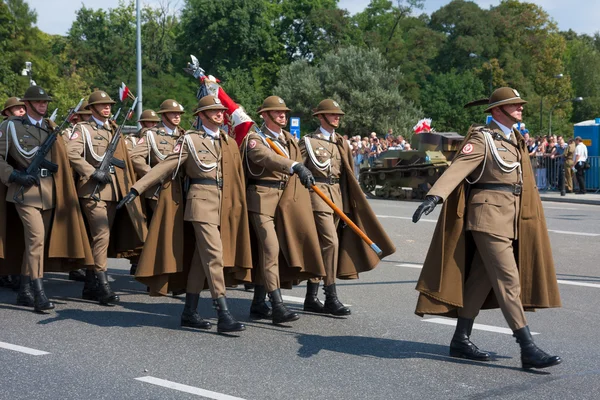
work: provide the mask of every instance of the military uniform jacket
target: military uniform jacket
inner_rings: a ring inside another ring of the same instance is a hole
[[[182,137],[178,141],[172,152],[161,162],[154,167],[132,187],[139,193],[143,193],[155,185],[171,179],[175,176],[180,168],[184,170],[185,174],[190,180],[184,217],[185,221],[209,223],[219,225],[220,221],[222,196],[220,187],[216,182],[229,178],[222,174],[223,169],[220,142],[226,134],[222,130],[219,138],[213,141],[210,136],[201,128],[196,131],[189,131]],[[193,180],[203,180],[204,183],[194,183]]]
[[[79,175],[78,190],[78,194],[80,198],[90,198],[96,186],[97,182],[90,177],[100,165],[112,138],[114,131],[109,121],[100,127],[92,117],[90,120],[76,124],[74,128],[67,146],[69,159],[72,167]],[[112,173],[113,180],[111,184],[100,184],[98,194],[99,198],[104,201],[119,201],[116,178]]]
[[[280,156],[267,143],[262,133],[252,130],[243,143],[245,147],[244,158],[244,165],[248,182],[246,194],[249,211],[274,217],[276,209],[283,194],[283,190],[291,175],[291,168],[295,161],[289,158],[290,150],[286,141],[287,132],[283,132],[277,140],[272,137],[264,125],[263,131],[288,158]],[[258,180],[263,181],[282,182],[282,188],[252,183]]]
[[[20,117],[11,117],[0,125],[0,181],[7,186],[6,201],[13,202],[14,196],[21,186],[15,183],[8,182],[10,176],[14,169],[23,171],[28,167],[36,153],[38,148],[47,138],[55,124],[48,119],[43,119],[40,128],[32,125],[27,115]],[[23,198],[23,204],[45,210],[55,208],[54,180],[49,172],[46,177],[40,176],[40,186],[35,185],[24,189]],[[50,151],[45,158],[50,161],[56,163],[52,158]]]
[[[567,166],[572,167],[574,164],[574,155],[576,146],[575,143],[571,143],[566,147],[564,152],[563,155],[565,163]]]
[[[341,180],[342,176],[342,157],[336,142],[337,138],[335,133],[331,135],[330,140],[326,139],[318,128],[314,133],[306,135],[301,139],[299,143],[305,166],[310,170],[317,181],[316,186],[332,200],[335,205],[347,212],[349,211],[347,203],[342,196],[342,191],[339,183],[329,184],[322,182],[318,182],[319,179],[327,179],[331,178]],[[311,201],[314,212],[320,212],[333,213],[333,210],[315,193],[311,191]]]
[[[498,138],[507,138],[498,125],[493,122],[489,125],[472,128],[473,133],[453,160],[452,164],[434,185],[428,193],[446,199],[463,180],[474,183],[468,195],[467,205],[466,230],[470,230],[493,234],[505,237],[516,239],[518,234],[517,225],[520,206],[520,197],[510,192],[485,189],[477,189],[477,184],[505,184],[510,185],[522,183],[522,177],[521,154],[517,146],[516,135],[520,135],[515,129],[511,133],[510,138],[511,144]],[[515,168],[501,168],[493,152],[507,165],[519,165]]]
[[[172,153],[177,141],[183,134],[182,130],[177,127],[172,134],[167,133],[162,122],[155,127],[142,130],[135,146],[131,153],[131,159],[136,173],[139,178],[144,176],[155,166],[166,159],[169,154]],[[160,185],[156,185],[145,192],[146,198],[157,200],[158,198],[156,195],[160,189]]]

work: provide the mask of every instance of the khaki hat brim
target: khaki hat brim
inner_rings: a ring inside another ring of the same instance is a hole
[[[525,104],[528,102],[519,97],[514,97],[514,98],[502,100],[495,103],[489,105],[484,112],[489,112],[494,108],[506,105],[515,104]]]
[[[193,115],[195,116],[196,115],[199,113],[204,111],[217,110],[227,111],[227,107],[221,106],[209,106],[199,109],[195,110]]]
[[[291,109],[290,109],[286,107],[266,107],[268,108],[260,109],[256,112],[259,114],[260,114],[264,112],[271,111],[280,111],[291,112]]]
[[[99,101],[92,103],[88,103],[88,104],[85,109],[88,110],[91,106],[101,104],[109,104],[113,105],[117,103],[116,102],[112,100],[108,100],[104,101]]]
[[[185,111],[177,110],[158,110],[160,111],[156,111],[156,114],[170,113],[174,113],[185,114]]]
[[[321,114],[330,114],[345,115],[345,113],[343,111],[339,110],[321,110],[319,111],[314,111],[312,115],[313,116],[315,116]]]

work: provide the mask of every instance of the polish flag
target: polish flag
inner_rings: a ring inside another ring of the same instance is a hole
[[[413,128],[413,132],[414,130],[415,134],[419,134],[423,132],[430,132],[431,130],[431,121],[433,120],[425,118],[427,119],[421,119]]]
[[[231,128],[229,131],[229,136],[233,137],[239,146],[240,146],[243,140],[248,133],[254,122],[240,105],[234,102],[218,83],[218,80],[211,75],[200,78],[205,86],[208,93],[218,98],[226,108],[227,106],[226,121]]]
[[[128,97],[133,99],[134,97],[127,86],[122,81],[122,85],[119,89],[119,98],[122,103]]]

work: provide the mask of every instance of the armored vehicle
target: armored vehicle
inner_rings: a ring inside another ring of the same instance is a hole
[[[414,135],[411,146],[416,149],[407,151],[390,149],[381,154],[372,167],[360,169],[359,182],[362,189],[369,197],[397,199],[422,199],[430,188],[450,164],[464,137],[454,132],[429,132]]]

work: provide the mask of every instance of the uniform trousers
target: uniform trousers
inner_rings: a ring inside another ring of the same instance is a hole
[[[573,163],[571,162],[565,162],[564,171],[565,186],[565,190],[568,191],[572,192],[573,190],[573,170],[572,172]]]
[[[199,257],[195,257],[188,274],[188,278],[186,290],[187,293],[198,293],[202,290],[205,278],[208,278],[208,284],[213,300],[226,295],[222,251],[222,246],[221,237],[218,225],[214,224],[197,222],[191,222],[194,228],[196,241],[196,252]]]
[[[326,275],[324,279],[324,285],[328,286],[335,283],[337,273],[339,249],[339,241],[337,231],[337,229],[340,219],[337,214],[326,212],[313,212],[324,264]],[[311,282],[318,282],[318,279],[311,279]]]
[[[458,310],[458,315],[463,318],[474,319],[478,314],[480,309],[492,288],[502,312],[510,328],[514,331],[527,325],[520,297],[520,286],[519,273],[513,251],[513,239],[483,232],[471,231],[472,236],[477,248],[468,277],[464,285],[463,308]]]
[[[250,220],[258,239],[258,244],[259,272],[260,276],[259,283],[263,283],[268,293],[280,288],[279,263],[278,265],[280,248],[275,228],[274,217],[257,213],[250,213]]]
[[[107,271],[107,254],[110,241],[110,232],[115,218],[117,202],[107,201],[96,201],[92,199],[82,198],[80,202],[88,223],[91,236],[91,244],[94,261],[94,271]]]
[[[23,261],[21,269],[21,274],[29,276],[34,280],[43,277],[45,245],[48,234],[52,223],[53,209],[45,210],[25,205],[15,203],[15,207],[23,225],[25,247]]]

